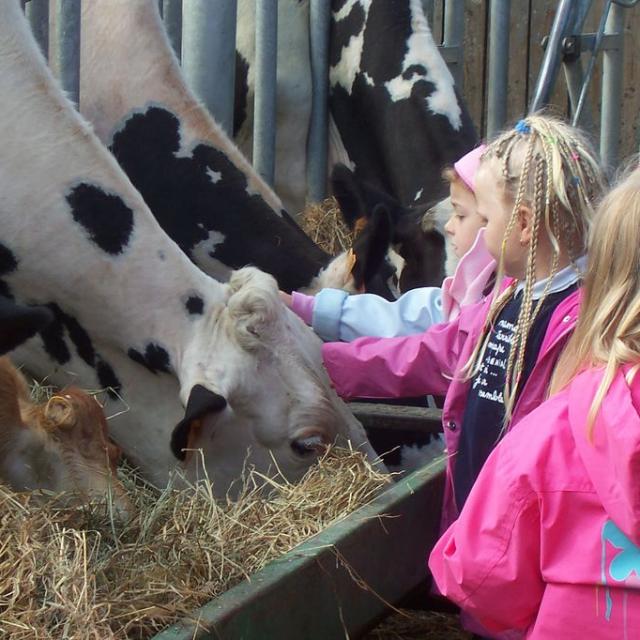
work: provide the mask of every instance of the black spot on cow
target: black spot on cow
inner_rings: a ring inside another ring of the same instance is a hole
[[[69,362],[71,358],[71,353],[65,339],[65,326],[61,312],[58,306],[54,304],[48,305],[54,315],[54,321],[40,333],[46,353],[55,361],[60,364],[65,364]]]
[[[17,268],[18,262],[12,251],[4,244],[0,243],[0,278],[9,274]],[[13,296],[10,290],[8,283],[0,279],[0,295],[13,300]]]
[[[171,370],[170,358],[168,352],[162,347],[153,343],[148,343],[145,348],[144,354],[133,348],[128,349],[128,356],[134,361],[144,366],[150,371],[155,374],[162,372],[169,373]]]
[[[194,248],[209,239],[209,233],[215,231],[223,235],[224,241],[204,247],[205,252],[213,252],[217,260],[234,269],[251,264],[274,275],[281,289],[290,291],[307,285],[323,266],[327,264],[329,258],[300,228],[288,215],[278,216],[260,195],[247,193],[247,176],[233,164],[225,154],[211,145],[198,144],[190,155],[176,154],[180,149],[179,122],[175,115],[163,108],[151,107],[144,112],[132,115],[121,130],[114,136],[111,150],[166,232],[195,263]],[[209,264],[199,264],[205,271]]]
[[[236,50],[235,59],[235,88],[234,109],[233,132],[234,138],[245,122],[247,117],[248,89],[248,84],[249,62]]]
[[[160,250],[158,252],[158,256],[161,261],[165,261],[166,260],[166,256],[164,251]]]
[[[411,10],[410,3],[406,1],[400,2],[372,2],[368,13],[364,33],[364,38],[360,70],[365,73],[377,84],[381,84],[399,76],[402,72],[404,59],[408,49],[408,41],[412,33]]]
[[[204,301],[201,296],[195,295],[190,295],[185,302],[185,306],[187,310],[190,315],[202,315],[204,310]]]
[[[427,72],[426,68],[422,65],[418,64],[414,64],[409,66],[402,74],[403,79],[407,80],[411,80],[414,75],[415,74],[419,76],[426,76]]]
[[[340,86],[333,87],[330,96],[331,110],[350,158],[355,164],[355,172],[358,179],[367,181],[393,197],[405,206],[430,205],[447,195],[447,187],[441,176],[442,168],[451,164],[475,146],[477,139],[474,127],[466,108],[461,104],[462,128],[456,132],[446,116],[430,112],[425,108],[426,100],[433,93],[434,85],[423,78],[415,82],[408,99],[392,101],[385,86],[371,86],[360,72],[356,77],[350,95]],[[415,196],[420,192],[421,196],[416,201]]]
[[[96,362],[96,370],[99,383],[102,389],[106,389],[109,396],[114,399],[119,399],[119,392],[122,386],[113,369],[108,363],[101,359]]]
[[[339,63],[342,53],[343,48],[348,46],[350,40],[353,36],[357,36],[363,29],[366,17],[364,9],[361,4],[357,3],[352,6],[348,15],[341,20],[337,21],[333,16],[330,26],[331,30],[330,41],[330,57],[329,62],[332,67]],[[345,2],[336,2],[332,2],[332,11],[335,13],[341,9]]]
[[[83,226],[88,233],[91,240],[104,251],[112,255],[117,255],[123,252],[129,241],[133,228],[133,212],[125,204],[119,196],[106,193],[103,189],[97,186],[83,183],[72,189],[66,198],[71,208],[74,220]]]
[[[47,305],[53,315],[53,321],[44,329],[40,332],[46,353],[54,360],[60,364],[67,364],[71,358],[71,352],[65,338],[67,333],[79,356],[84,362],[95,370],[100,385],[104,388],[109,388],[109,395],[114,398],[118,395],[114,392],[122,387],[112,368],[96,351],[89,334],[74,317],[66,313],[55,302]]]

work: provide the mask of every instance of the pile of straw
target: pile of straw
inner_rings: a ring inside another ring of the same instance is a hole
[[[308,204],[298,218],[299,223],[308,236],[326,252],[334,256],[351,248],[353,238],[352,233],[344,222],[337,202],[334,197],[330,197],[319,203],[315,204]]]
[[[271,492],[267,499],[257,486],[265,479],[249,471],[239,501],[220,503],[213,498],[209,484],[205,482],[183,489],[169,488],[160,492],[146,484],[130,470],[122,470],[122,479],[129,491],[137,513],[129,522],[119,523],[109,504],[92,504],[78,508],[68,507],[57,496],[43,502],[37,495],[17,494],[0,485],[0,636],[14,640],[74,638],[147,638],[252,574],[274,559],[372,499],[391,481],[373,470],[359,453],[335,449],[323,457],[298,484],[269,480]]]

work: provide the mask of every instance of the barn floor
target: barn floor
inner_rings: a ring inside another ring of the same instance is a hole
[[[403,610],[403,614],[398,613],[388,617],[377,627],[364,637],[364,640],[470,640],[472,636],[461,628],[457,614],[453,614],[437,612],[415,611]]]

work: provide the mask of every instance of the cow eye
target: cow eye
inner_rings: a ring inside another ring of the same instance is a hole
[[[304,438],[293,439],[290,444],[291,448],[295,454],[301,457],[309,457],[313,455],[317,455],[321,453],[325,450],[326,446],[323,440],[320,436],[312,436]]]

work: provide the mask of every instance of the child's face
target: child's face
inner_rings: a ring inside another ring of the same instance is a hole
[[[454,211],[444,227],[456,257],[460,258],[471,248],[479,230],[485,224],[476,213],[476,200],[473,193],[458,180],[450,183],[450,193],[452,206]]]
[[[505,195],[498,164],[494,158],[482,162],[476,175],[475,184],[476,188],[475,195],[477,206],[477,215],[484,223],[486,227],[484,237],[487,249],[496,261],[500,260],[505,232],[512,213],[513,207]],[[510,277],[523,278],[525,273],[530,237],[529,213],[525,206],[519,215],[515,225],[506,241],[504,259],[505,274]]]

